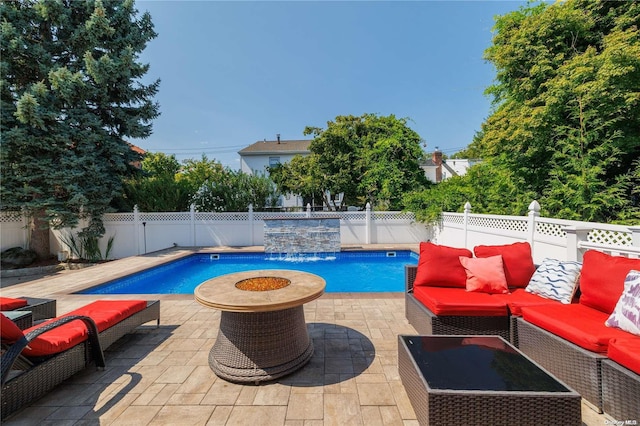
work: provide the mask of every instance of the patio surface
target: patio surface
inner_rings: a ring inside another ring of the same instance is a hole
[[[106,351],[107,368],[102,371],[89,367],[2,424],[8,425],[269,425],[419,425],[397,372],[397,334],[417,334],[405,319],[403,293],[368,294],[326,294],[303,307],[315,350],[312,359],[305,367],[290,376],[257,386],[232,384],[216,377],[208,366],[208,355],[217,335],[221,312],[198,305],[192,295],[115,295],[112,299],[140,298],[161,300],[161,325],[147,324],[120,340]],[[24,296],[57,298],[59,315],[102,297],[98,295],[73,295],[75,291],[189,254],[189,249],[174,249],[146,255],[128,258],[76,271],[67,271],[43,277],[2,278],[2,295],[10,297]],[[583,404],[583,425],[604,425],[606,418]],[[390,249],[388,246],[367,246],[376,249]],[[409,246],[396,246],[391,249],[418,248]],[[255,247],[243,249],[249,251],[262,250]]]

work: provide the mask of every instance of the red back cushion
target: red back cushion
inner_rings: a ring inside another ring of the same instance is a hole
[[[471,258],[472,254],[470,250],[462,248],[456,248],[439,245],[434,244],[430,242],[422,242],[420,245],[420,253],[417,271],[414,286],[458,287],[465,288],[466,282],[466,272],[459,259],[460,256]]]
[[[621,296],[624,288],[624,282],[627,275],[632,269],[636,270],[640,270],[640,259],[633,259],[620,256],[613,256],[594,250],[588,250],[583,257],[583,263],[580,280],[580,288],[581,294],[579,303],[609,314],[613,312],[617,302]]]
[[[3,343],[10,344],[14,343],[20,339],[24,336],[23,331],[12,321],[3,314],[0,314],[0,329],[1,339]]]
[[[19,299],[4,297],[0,297],[0,310],[4,311],[8,311],[20,308],[26,306],[28,302],[24,299]]]
[[[527,242],[518,242],[513,244],[503,245],[494,245],[490,246],[480,245],[474,248],[475,257],[483,258],[492,256],[501,255],[503,261],[506,280],[509,287],[526,287],[535,271],[531,250],[531,245]]]

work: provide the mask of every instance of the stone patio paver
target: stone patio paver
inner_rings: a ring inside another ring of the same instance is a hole
[[[291,375],[259,386],[228,383],[213,374],[208,365],[209,351],[216,339],[220,318],[219,312],[201,306],[189,295],[107,296],[114,299],[138,298],[161,299],[161,325],[146,324],[116,343],[106,351],[107,367],[104,371],[88,368],[8,420],[3,425],[137,425],[267,425],[271,426],[418,425],[416,418],[397,371],[397,335],[416,333],[404,318],[404,300],[401,294],[327,294],[303,307],[315,350],[313,357],[305,367]],[[26,295],[57,298],[59,315],[102,297],[93,295],[76,295],[73,291],[188,254],[189,250],[177,249],[155,254],[124,259],[78,271],[2,287],[2,295],[12,297]],[[587,425],[603,425],[606,418],[583,405],[583,422]]]

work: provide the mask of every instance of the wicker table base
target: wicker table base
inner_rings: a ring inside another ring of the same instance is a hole
[[[306,364],[313,354],[313,345],[307,330],[302,306],[279,311],[265,312],[222,312],[218,336],[209,356],[210,367],[220,377],[233,382],[258,382],[275,379],[294,372]]]
[[[299,271],[283,270],[264,270],[234,273],[211,279],[198,286],[194,292],[196,300],[205,306],[221,310],[219,334],[209,356],[209,365],[216,375],[231,382],[252,383],[276,379],[300,369],[308,362],[313,354],[313,346],[306,327],[303,305],[322,296],[326,282],[319,276]],[[274,283],[285,284],[276,288],[258,289],[246,289],[243,285],[265,285]]]
[[[572,425],[579,426],[581,422],[581,396],[568,388],[563,391],[499,390],[479,390],[475,385],[455,386],[448,388],[439,383],[436,388],[431,386],[423,374],[423,368],[436,368],[444,378],[451,375],[448,369],[442,370],[442,363],[426,361],[429,357],[416,362],[408,345],[413,345],[413,351],[441,352],[441,357],[449,359],[460,358],[459,354],[451,355],[451,348],[444,346],[437,348],[440,344],[447,345],[443,339],[468,337],[486,339],[486,336],[399,336],[398,357],[399,373],[420,425],[448,425],[452,424],[491,425],[501,424],[508,425]],[[470,375],[477,374],[480,381],[488,381],[490,376],[475,357],[465,359],[468,367],[461,370]],[[503,342],[504,346],[511,355],[526,358],[523,354],[496,335],[496,343]],[[519,368],[511,372],[514,379],[530,380],[531,375]],[[423,345],[420,337],[435,338],[434,344]],[[484,357],[481,353],[484,349],[477,347],[477,356]],[[508,362],[505,366],[515,368],[516,363]],[[491,363],[491,367],[498,369],[498,364]],[[474,384],[476,379],[470,379]]]

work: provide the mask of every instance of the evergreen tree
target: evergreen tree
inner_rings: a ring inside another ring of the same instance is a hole
[[[132,0],[109,1],[89,0],[80,2],[69,0],[25,0],[0,3],[1,60],[2,202],[2,208],[25,208],[31,215],[31,247],[41,256],[49,256],[48,227],[76,226],[80,219],[86,219],[88,225],[82,230],[81,235],[96,237],[103,235],[102,214],[106,212],[112,199],[122,192],[122,179],[132,171],[130,163],[138,159],[124,138],[146,138],[152,133],[151,121],[158,116],[158,105],[152,100],[159,87],[159,80],[147,85],[140,82],[150,66],[139,61],[139,55],[156,35],[148,12],[139,16]]]

